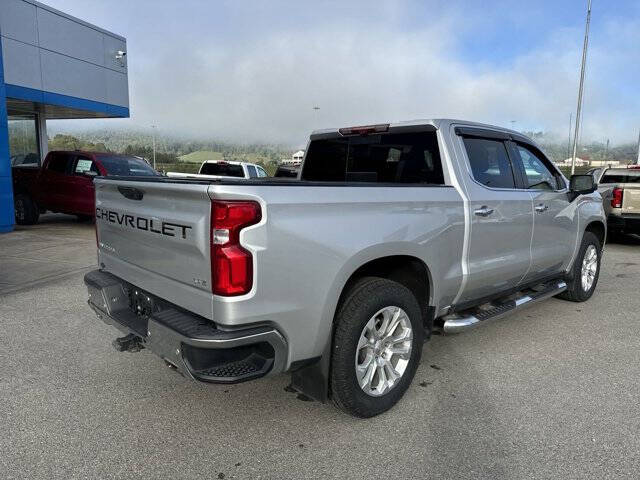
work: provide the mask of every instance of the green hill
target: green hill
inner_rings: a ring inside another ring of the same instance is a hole
[[[206,150],[198,150],[185,155],[179,156],[178,159],[180,162],[197,163],[201,163],[207,160],[222,160],[223,156],[221,152],[210,151]]]

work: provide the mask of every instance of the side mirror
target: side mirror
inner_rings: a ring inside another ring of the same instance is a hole
[[[570,190],[572,194],[576,197],[580,195],[589,194],[597,190],[597,185],[594,178],[591,174],[586,174],[584,175],[575,175],[571,176],[570,181]]]
[[[100,174],[94,171],[88,170],[84,172],[83,171],[83,176],[87,177],[92,180]]]

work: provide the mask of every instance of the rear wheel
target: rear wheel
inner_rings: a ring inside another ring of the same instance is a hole
[[[334,341],[332,353],[330,382],[332,398],[335,404],[344,411],[358,417],[369,417],[383,413],[398,402],[410,385],[420,360],[424,334],[420,306],[412,292],[399,283],[376,277],[368,277],[360,280],[350,289],[337,314]]]
[[[17,224],[22,225],[32,225],[37,223],[39,218],[40,213],[36,204],[28,194],[15,194],[14,201],[15,219]]]
[[[587,300],[592,296],[597,284],[599,276],[600,268],[602,247],[596,235],[591,232],[585,232],[582,241],[579,251],[571,271],[568,276],[567,281],[567,290],[558,296],[563,299],[576,302],[582,302]]]

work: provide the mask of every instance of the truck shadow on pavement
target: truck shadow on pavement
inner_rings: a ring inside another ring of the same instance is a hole
[[[280,375],[242,384],[225,386],[196,384],[162,367],[150,354],[118,356],[117,363],[126,362],[129,366],[111,365],[121,374],[114,384],[107,380],[105,388],[116,393],[118,414],[109,424],[109,430],[128,432],[147,429],[153,424],[153,437],[137,445],[139,455],[170,468],[176,445],[188,445],[191,453],[181,452],[182,462],[190,462],[191,455],[197,453],[198,462],[216,466],[217,471],[226,477],[249,478],[260,476],[267,478],[377,478],[384,475],[393,478],[423,478],[433,475],[476,478],[470,472],[493,478],[508,478],[508,473],[500,460],[508,456],[506,440],[495,432],[499,414],[481,382],[484,377],[476,372],[467,345],[480,342],[469,335],[456,337],[435,336],[424,347],[423,358],[411,387],[401,402],[387,413],[371,419],[356,419],[341,412],[332,405],[299,400],[296,394],[288,393],[289,375]],[[402,459],[400,466],[390,459]],[[157,441],[171,438],[170,443]],[[354,457],[359,459],[354,469]]]

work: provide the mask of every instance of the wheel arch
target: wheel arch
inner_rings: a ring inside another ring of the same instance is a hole
[[[384,278],[395,281],[406,287],[413,293],[421,307],[424,317],[427,308],[432,302],[433,291],[431,287],[433,283],[430,269],[422,259],[412,255],[400,254],[402,255],[388,255],[369,260],[356,268],[349,276],[342,286],[333,314],[333,320],[348,291],[360,278],[371,276]]]
[[[584,231],[593,233],[597,237],[600,242],[601,247],[605,247],[604,246],[606,239],[606,233],[607,231],[604,222],[599,220],[595,220],[587,224]]]
[[[326,330],[321,336],[324,340],[324,347],[321,355],[292,370],[291,382],[295,389],[310,397],[325,403],[330,396],[329,377],[331,354],[333,344],[335,320],[339,308],[351,286],[359,279],[365,276],[377,276],[397,281],[411,290],[418,299],[422,313],[426,336],[430,334],[436,309],[433,305],[434,297],[434,285],[431,271],[425,261],[409,250],[397,245],[394,251],[403,253],[386,254],[372,249],[359,254],[348,262],[337,277],[326,305],[323,320]]]

